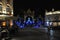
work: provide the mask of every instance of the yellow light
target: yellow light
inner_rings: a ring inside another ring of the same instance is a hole
[[[6,26],[6,22],[2,22],[2,25],[5,26]]]
[[[60,26],[60,22],[58,22],[59,27]]]
[[[57,26],[57,23],[55,22],[53,22],[53,26]]]
[[[60,11],[55,11],[53,12],[46,12],[45,15],[49,15],[56,14],[60,14]]]
[[[11,14],[13,15],[13,10]]]
[[[13,23],[14,22],[10,21],[10,27],[12,27]]]
[[[51,15],[53,13],[51,12],[47,12],[46,15]]]
[[[14,25],[12,24],[14,23],[10,22],[10,26]]]
[[[4,11],[2,12],[6,14],[6,10],[2,10]]]

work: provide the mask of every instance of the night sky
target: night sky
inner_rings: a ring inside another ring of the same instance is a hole
[[[21,10],[27,10],[28,8],[32,8],[30,9],[36,11],[35,15],[36,14],[37,15],[42,14],[40,15],[44,16],[46,8],[48,11],[51,11],[53,7],[55,10],[60,10],[60,1],[56,0],[57,1],[53,0],[55,1],[49,0],[27,0],[29,1],[25,0],[14,0],[14,14],[15,16],[19,14],[22,15],[24,14],[20,14]]]

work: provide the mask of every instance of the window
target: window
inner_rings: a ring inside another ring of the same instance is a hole
[[[53,22],[53,26],[57,26],[57,22]]]
[[[56,22],[57,20],[58,22],[59,17],[57,14],[54,18]]]
[[[9,6],[7,6],[6,10],[8,13],[10,9]]]
[[[10,14],[11,11],[9,6],[7,6],[6,10],[7,14]]]
[[[0,3],[0,13],[2,10],[2,5]]]
[[[60,26],[60,22],[58,22],[59,27]]]

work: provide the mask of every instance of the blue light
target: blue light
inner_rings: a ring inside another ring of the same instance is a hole
[[[42,24],[42,21],[38,20],[37,24],[40,25]]]
[[[47,21],[46,24],[46,26],[49,26],[49,21]]]
[[[28,21],[30,21],[30,18],[28,18]]]
[[[15,21],[15,23],[16,23],[18,27],[23,28],[24,28],[24,26],[21,22]]]
[[[33,28],[39,28],[41,24],[41,23],[42,22],[39,21],[35,22],[35,24]]]
[[[30,19],[29,17],[28,20],[26,22],[27,26],[29,24],[33,24],[33,20],[32,22]]]
[[[40,28],[38,27],[40,26],[36,25],[32,28]]]
[[[30,21],[30,24],[32,24],[32,21]]]
[[[24,25],[20,25],[20,28],[24,28]]]

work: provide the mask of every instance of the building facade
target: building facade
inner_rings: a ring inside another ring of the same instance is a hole
[[[10,27],[12,24],[12,20],[8,18],[13,17],[13,0],[0,0],[0,21],[1,21],[0,25],[6,26],[8,23],[6,22],[9,22]]]
[[[59,10],[55,11],[52,9],[53,10],[49,12],[47,11],[46,10],[45,17],[45,26],[53,27],[57,27],[60,26],[60,11]]]
[[[28,16],[29,16],[34,19],[34,9],[32,12],[29,8],[27,11],[24,11],[24,19],[25,21]]]

